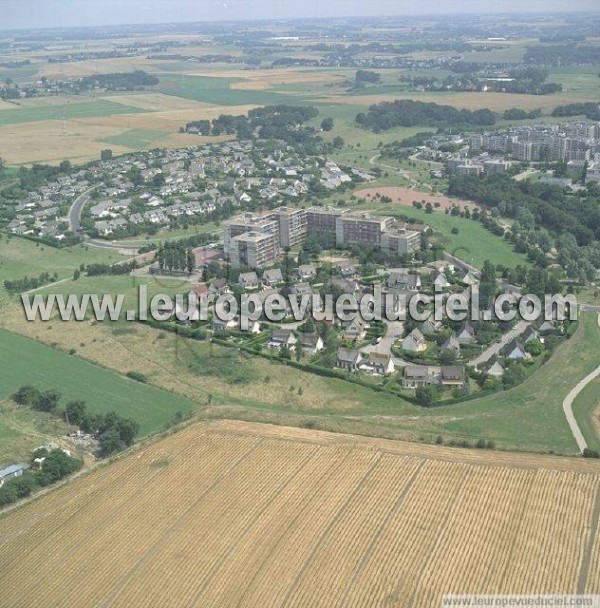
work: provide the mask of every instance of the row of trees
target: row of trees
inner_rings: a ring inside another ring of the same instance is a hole
[[[5,288],[9,293],[14,294],[38,288],[42,286],[50,283],[58,279],[58,275],[56,272],[52,274],[44,272],[37,277],[30,277],[26,276],[20,279],[6,280],[3,283]]]
[[[168,241],[159,245],[157,250],[156,257],[159,267],[161,271],[167,270],[169,272],[186,272],[191,274],[195,267],[195,257],[191,248],[181,241]]]
[[[409,100],[397,100],[393,102],[384,102],[370,107],[367,113],[359,113],[356,117],[356,121],[359,125],[370,129],[376,132],[387,130],[399,126],[411,127],[419,125],[428,126],[448,126],[463,125],[490,126],[496,124],[496,116],[490,109],[483,109],[472,111],[464,109],[460,110],[448,105],[441,105],[431,102],[425,102]]]

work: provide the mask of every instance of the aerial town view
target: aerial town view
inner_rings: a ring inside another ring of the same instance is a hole
[[[451,2],[270,0],[4,0],[0,30],[0,608],[144,607],[253,608],[431,608],[449,606],[600,606],[600,12],[596,1]]]

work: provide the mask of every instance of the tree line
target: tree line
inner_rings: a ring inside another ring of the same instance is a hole
[[[418,125],[440,127],[462,125],[489,126],[496,124],[496,116],[490,109],[483,109],[472,111],[465,109],[460,110],[448,105],[440,105],[433,102],[425,102],[409,100],[397,100],[393,102],[384,102],[371,106],[366,114],[361,112],[356,117],[356,121],[359,125],[377,132],[388,130],[399,126],[410,127]]]

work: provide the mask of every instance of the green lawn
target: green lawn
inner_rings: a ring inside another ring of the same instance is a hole
[[[196,404],[182,396],[131,380],[124,376],[37,342],[0,329],[0,368],[4,371],[0,376],[0,399],[6,399],[24,384],[31,384],[41,389],[57,389],[64,395],[63,402],[74,399],[83,399],[91,412],[101,413],[113,410],[122,415],[137,420],[140,424],[140,436],[161,430],[177,411],[188,413],[197,408]],[[135,361],[131,361],[131,368],[135,371]]]
[[[485,260],[490,260],[497,264],[502,264],[509,267],[514,267],[518,265],[529,265],[525,256],[516,252],[508,242],[486,230],[480,223],[472,220],[449,215],[440,210],[430,214],[410,206],[391,206],[379,207],[378,213],[413,218],[430,225],[435,229],[440,231],[448,240],[447,251],[456,256],[478,267],[482,267]],[[453,228],[458,228],[458,234],[451,233]]]
[[[169,136],[169,132],[160,130],[144,129],[131,129],[126,132],[99,140],[106,143],[130,148],[136,150],[140,148],[143,148],[154,142],[159,142]]]
[[[106,100],[89,101],[68,104],[9,109],[0,110],[0,125],[17,124],[39,121],[58,120],[127,114],[142,113],[146,112],[145,110]]]

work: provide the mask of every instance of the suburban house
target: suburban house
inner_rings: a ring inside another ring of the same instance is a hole
[[[462,325],[456,333],[456,336],[460,344],[472,344],[476,342],[476,334],[474,329],[472,325],[467,322]]]
[[[246,289],[255,289],[259,287],[259,282],[258,275],[253,271],[245,273],[240,273],[238,279],[238,283]]]
[[[451,263],[445,260],[437,260],[432,262],[427,265],[432,268],[439,273],[442,273],[448,271],[453,273],[456,267]]]
[[[505,371],[505,367],[502,361],[498,356],[494,355],[486,362],[483,368],[487,375],[498,378],[503,376]]]
[[[443,350],[449,350],[453,352],[457,357],[460,356],[460,343],[457,338],[455,334],[452,334],[444,343],[441,348]]]
[[[403,339],[402,344],[402,349],[409,352],[423,352],[427,347],[427,343],[423,335],[420,330],[415,328]]]
[[[443,386],[448,387],[462,387],[465,383],[465,369],[461,366],[441,366],[441,374],[440,381]]]
[[[523,343],[518,342],[515,340],[508,345],[505,350],[505,356],[509,359],[514,359],[512,360],[521,359],[528,359],[532,357],[525,349]]]
[[[556,332],[556,327],[554,321],[550,320],[543,320],[535,327],[539,333],[547,334]]]
[[[402,382],[402,387],[409,389],[415,389],[421,386],[432,385],[437,384],[438,380],[437,368],[436,367],[415,365],[409,365],[404,368]]]
[[[413,292],[419,291],[422,286],[421,278],[419,274],[408,273],[408,271],[395,271],[391,272],[387,280],[387,286],[391,288],[397,288]]]
[[[316,277],[317,273],[317,267],[312,264],[305,264],[299,266],[296,272],[297,277],[302,281],[307,281],[312,279]]]
[[[224,332],[228,330],[234,330],[238,329],[238,321],[234,320],[225,321],[218,318],[219,317],[214,317],[211,324],[211,329],[215,332]]]
[[[341,265],[337,267],[337,273],[344,278],[354,278],[360,276],[355,266],[341,266]]]
[[[302,282],[304,283],[298,283],[292,286],[289,291],[290,294],[297,296],[300,298],[304,295],[311,295],[313,292],[313,290],[309,283]]]
[[[278,268],[273,269],[269,269],[264,271],[262,275],[262,280],[264,285],[270,286],[281,283],[285,280],[283,278],[282,271]]]
[[[214,295],[229,293],[229,287],[226,278],[217,278],[212,281],[209,286],[209,293],[216,294]]]
[[[190,296],[193,292],[199,299],[203,296],[207,295],[210,292],[206,283],[199,283],[196,285],[190,290],[189,294]]]
[[[521,336],[521,341],[525,344],[532,341],[542,341],[538,332],[533,327],[529,326]]]
[[[279,349],[286,347],[290,350],[294,350],[297,342],[297,339],[291,330],[286,329],[282,328],[277,328],[273,330],[271,338],[267,344],[268,348]]]
[[[366,361],[360,364],[359,369],[362,371],[376,375],[387,375],[393,373],[395,370],[395,365],[391,355],[387,353],[370,352]]]
[[[300,337],[300,341],[302,350],[306,355],[312,356],[324,349],[324,343],[321,337],[316,333],[302,333]]]
[[[446,288],[450,286],[450,284],[446,276],[447,275],[442,272],[440,272],[436,277],[433,282],[434,286],[441,288]]]
[[[357,370],[363,358],[362,354],[356,349],[340,347],[338,350],[336,364],[337,367],[348,371],[353,371]]]
[[[467,271],[466,271],[461,280],[463,284],[467,286],[471,286],[475,285],[479,283],[479,281],[475,275],[469,270]]]
[[[426,336],[432,336],[442,329],[442,325],[441,321],[437,320],[430,316],[427,320],[422,323],[421,330],[422,334]]]
[[[348,323],[344,330],[342,334],[342,340],[348,340],[359,341],[364,339],[366,335],[366,330],[367,326],[365,322],[361,317],[357,315],[353,320]]]

